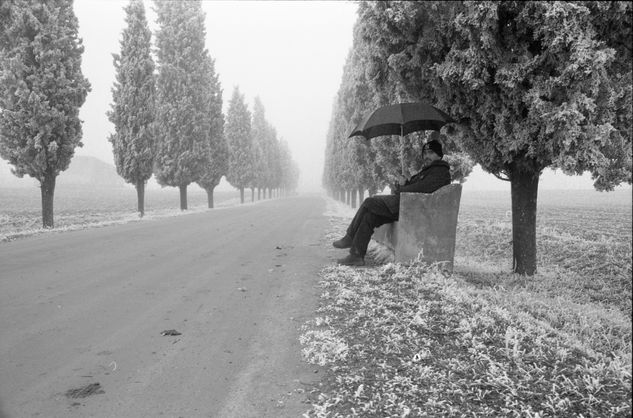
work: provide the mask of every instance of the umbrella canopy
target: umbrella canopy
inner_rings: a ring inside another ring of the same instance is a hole
[[[388,135],[399,135],[403,136],[409,133],[424,130],[438,130],[447,123],[455,122],[449,115],[429,104],[422,102],[417,102],[413,103],[403,103],[384,106],[365,116],[348,137],[360,135],[368,139],[379,136]]]

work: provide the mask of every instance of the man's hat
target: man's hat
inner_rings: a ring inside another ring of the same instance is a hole
[[[432,150],[435,153],[441,158],[443,158],[443,153],[442,146],[440,142],[434,139],[425,144],[425,146]]]

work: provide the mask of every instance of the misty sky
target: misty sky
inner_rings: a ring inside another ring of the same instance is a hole
[[[234,86],[238,85],[252,111],[253,98],[259,96],[266,110],[266,118],[276,129],[279,137],[287,141],[295,160],[300,166],[301,174],[299,185],[300,191],[320,190],[321,184],[326,136],[334,100],[341,81],[343,66],[352,41],[357,5],[346,1],[204,1],[202,5],[206,15],[207,46],[222,84],[225,114]],[[80,112],[80,117],[83,121],[83,148],[77,148],[76,154],[96,157],[113,165],[112,147],[107,138],[114,128],[105,115],[112,100],[111,90],[115,75],[111,54],[120,52],[120,37],[125,24],[123,8],[129,1],[111,0],[75,0],[74,7],[79,23],[79,33],[85,49],[82,59],[82,68],[92,87]],[[540,189],[593,188],[589,174],[572,177],[546,170],[540,181]],[[465,189],[509,190],[509,185],[476,168],[464,185]],[[156,28],[153,2],[144,0],[150,27],[154,32]],[[232,188],[223,180],[218,189]],[[8,172],[7,163],[2,161],[0,169]]]
[[[238,85],[252,111],[254,97],[259,96],[266,110],[266,117],[276,129],[279,137],[287,141],[295,160],[301,168],[300,189],[320,188],[327,130],[334,98],[338,89],[346,56],[351,46],[357,5],[350,2],[317,1],[284,2],[260,1],[202,1],[206,15],[207,47],[215,62],[215,67],[222,86],[225,112],[234,87]],[[129,2],[109,0],[75,0],[75,12],[79,21],[79,33],[85,48],[82,67],[93,88],[79,114],[83,122],[83,148],[77,150],[77,155],[92,155],[112,164],[112,148],[107,138],[114,128],[105,115],[112,101],[111,90],[115,75],[111,53],[119,53],[121,33],[125,25],[123,7]],[[156,28],[153,2],[145,1],[146,10],[152,31]]]

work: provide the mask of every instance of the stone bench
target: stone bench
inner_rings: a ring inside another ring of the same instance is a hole
[[[461,184],[449,184],[430,194],[418,193],[400,193],[400,204],[399,221],[384,225],[375,229],[372,239],[385,246],[394,252],[395,261],[401,263],[408,263],[416,259],[420,254],[420,260],[429,263],[441,262],[444,270],[452,273],[456,238],[456,229],[462,188]]]

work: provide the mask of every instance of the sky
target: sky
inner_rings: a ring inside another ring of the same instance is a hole
[[[251,110],[256,96],[260,98],[266,110],[266,118],[276,129],[279,138],[286,141],[300,169],[299,191],[320,191],[327,131],[335,97],[339,88],[346,56],[351,48],[357,5],[350,1],[223,1],[202,1],[206,17],[206,46],[215,62],[215,69],[222,85],[225,115],[234,87],[238,86]],[[107,139],[114,129],[106,115],[112,101],[111,88],[116,77],[111,54],[120,52],[120,38],[125,25],[125,8],[129,0],[75,0],[74,7],[79,23],[79,35],[83,42],[82,70],[92,86],[79,113],[83,123],[83,148],[76,148],[76,155],[93,156],[113,165],[112,147]],[[572,177],[545,169],[539,185],[539,189],[592,189],[590,174]],[[465,190],[510,190],[509,185],[476,167],[464,185]],[[144,0],[151,31],[157,30],[153,1]],[[217,190],[233,189],[223,179]],[[0,171],[10,171],[7,163],[0,161]],[[147,186],[158,187],[152,178]]]
[[[215,69],[222,84],[225,115],[234,87],[238,86],[252,112],[254,99],[258,96],[264,105],[267,120],[276,128],[278,137],[286,141],[301,171],[298,187],[303,190],[320,190],[327,131],[334,99],[340,84],[344,62],[351,47],[357,4],[346,1],[203,1],[202,6],[206,14],[206,46],[215,62]],[[74,9],[79,22],[79,33],[85,49],[81,68],[93,87],[79,113],[83,123],[83,147],[76,150],[77,155],[94,156],[113,164],[112,148],[107,139],[113,128],[106,115],[112,101],[111,89],[115,78],[112,54],[120,51],[121,34],[125,25],[123,7],[129,2],[113,0],[75,0]],[[153,2],[145,1],[150,27],[154,32],[156,28]]]

